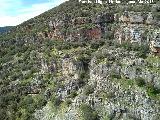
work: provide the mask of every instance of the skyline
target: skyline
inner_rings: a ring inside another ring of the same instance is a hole
[[[15,26],[24,22],[34,17],[39,15],[44,12],[59,5],[67,0],[36,0],[32,1],[34,0],[1,0],[0,9],[0,27],[9,26]]]

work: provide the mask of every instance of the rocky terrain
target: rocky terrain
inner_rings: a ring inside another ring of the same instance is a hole
[[[15,27],[10,32],[0,36],[0,118],[3,120],[159,120],[160,118],[160,15],[160,11],[159,2],[152,4],[136,4],[135,6],[123,4],[116,5],[100,4],[82,4],[75,0],[71,0]]]

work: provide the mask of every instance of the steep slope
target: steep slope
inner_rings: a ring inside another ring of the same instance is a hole
[[[0,118],[3,120],[32,120],[36,119],[41,120],[78,120],[82,119],[87,120],[119,120],[123,119],[136,120],[159,120],[160,118],[160,63],[160,57],[154,55],[159,55],[159,48],[154,45],[150,44],[150,40],[159,45],[160,36],[159,21],[159,3],[151,5],[143,4],[134,6],[122,4],[118,5],[82,4],[75,0],[71,0],[44,13],[13,28],[11,32],[0,36]],[[149,48],[149,45],[155,49],[153,56]]]

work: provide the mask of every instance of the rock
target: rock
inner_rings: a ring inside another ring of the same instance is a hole
[[[48,70],[48,66],[45,60],[42,59],[41,62],[41,67],[42,65],[41,72],[43,74],[45,73],[48,72],[49,68]]]
[[[137,13],[139,12],[135,13],[131,13],[129,14],[130,22],[131,23],[143,23],[144,19],[142,15],[140,14],[142,13]]]
[[[152,25],[154,23],[154,19],[152,13],[150,12],[147,17],[146,23]]]
[[[55,112],[54,114],[52,106],[49,105],[49,103],[41,110],[36,110],[35,114],[34,112],[34,117],[38,120],[53,120],[55,116]]]
[[[62,60],[62,72],[64,76],[72,76],[75,78],[73,79],[78,79],[79,78],[79,74],[83,71],[84,67],[83,69],[83,63],[80,61],[74,61],[74,60],[70,58],[66,58]]]
[[[158,29],[156,32],[155,30],[154,37],[150,43],[150,48],[152,52],[156,55],[160,56],[160,32]]]
[[[121,17],[120,15],[119,21],[122,22],[129,22],[130,21],[129,16],[129,14],[126,10]]]
[[[51,90],[49,89],[47,89],[44,94],[44,95],[47,101],[51,96]]]

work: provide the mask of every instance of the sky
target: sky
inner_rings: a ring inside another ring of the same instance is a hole
[[[0,0],[0,27],[9,26],[14,26],[19,24],[23,22],[40,14],[60,4],[68,0]]]

